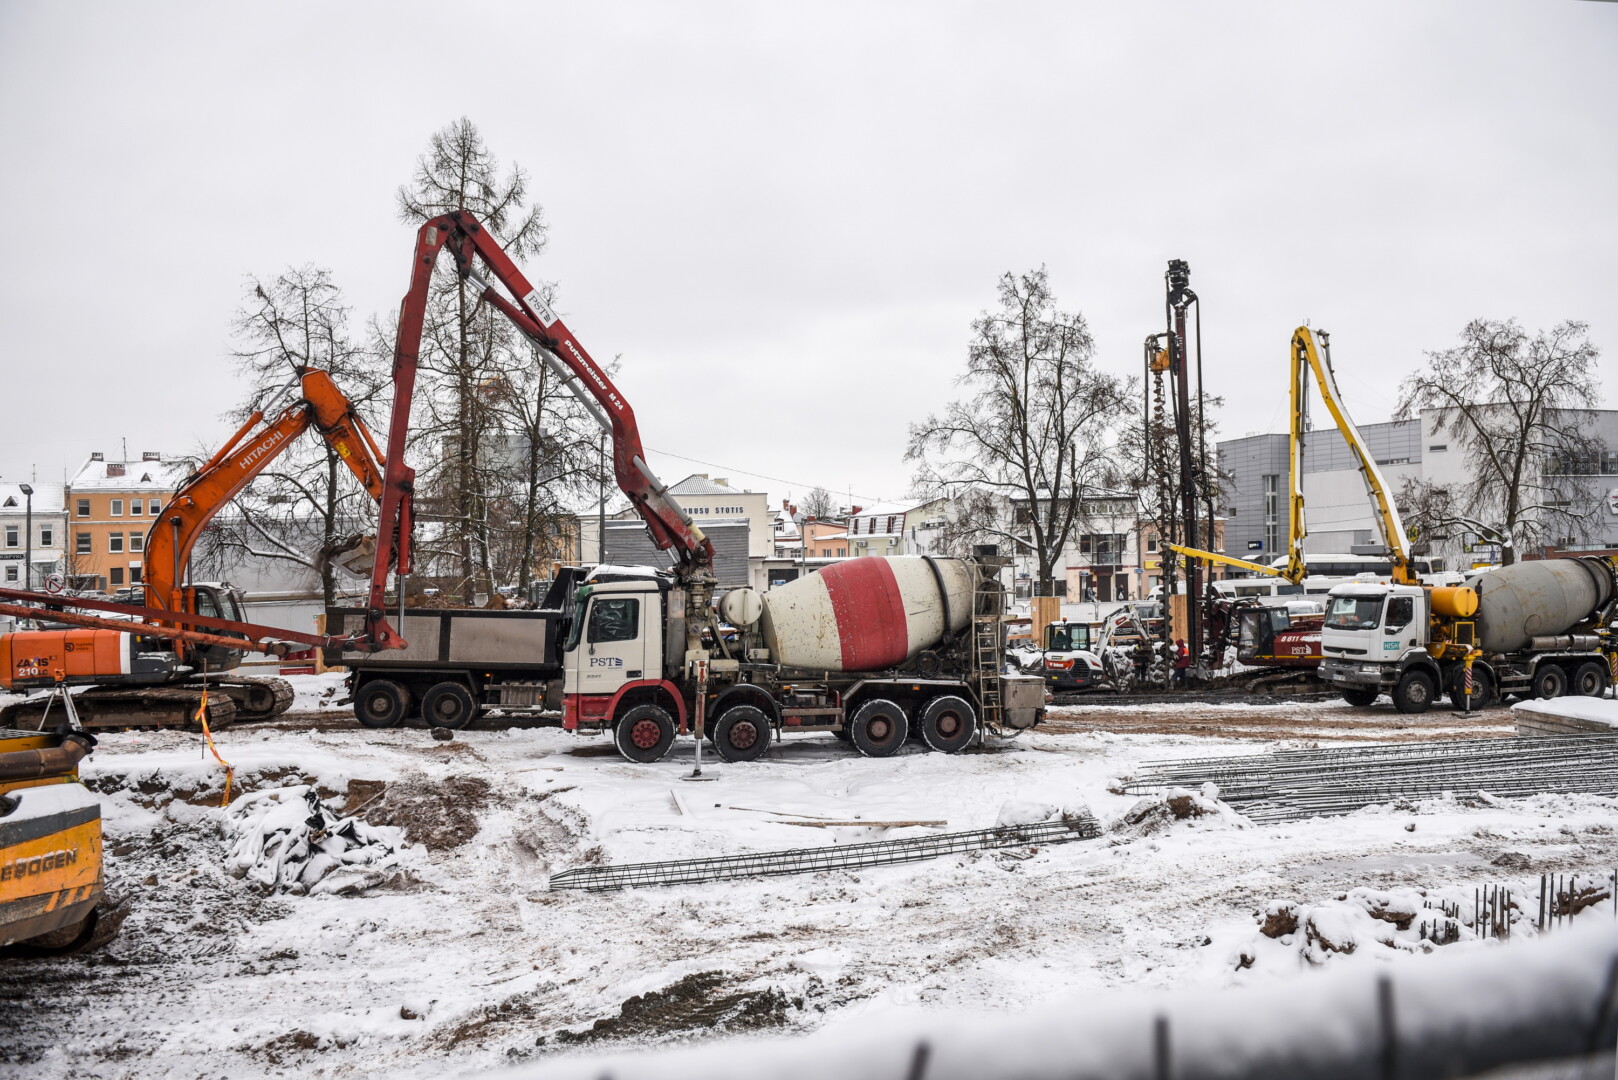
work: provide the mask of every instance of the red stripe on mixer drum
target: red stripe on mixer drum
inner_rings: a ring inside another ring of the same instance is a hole
[[[819,572],[826,588],[838,630],[843,666],[850,671],[874,670],[900,663],[908,653],[908,629],[902,596],[892,568],[884,558],[857,558],[825,567]]]

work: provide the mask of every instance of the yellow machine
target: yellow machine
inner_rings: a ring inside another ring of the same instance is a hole
[[[95,931],[98,907],[103,896],[101,812],[94,795],[78,782],[77,764],[89,753],[94,740],[80,733],[58,734],[0,729],[0,948],[17,945],[48,952],[73,950],[87,942]]]
[[[1289,517],[1287,564],[1282,569],[1218,553],[1172,544],[1166,546],[1184,556],[1226,564],[1257,573],[1281,577],[1296,585],[1307,575],[1302,542],[1307,534],[1302,486],[1303,466],[1302,460],[1308,384],[1311,371],[1329,412],[1353,454],[1374,510],[1374,519],[1391,559],[1393,584],[1414,585],[1419,583],[1409,558],[1404,527],[1370,451],[1342,405],[1330,360],[1329,334],[1318,331],[1320,347],[1316,348],[1315,333],[1307,327],[1297,327],[1292,338],[1290,362]]]

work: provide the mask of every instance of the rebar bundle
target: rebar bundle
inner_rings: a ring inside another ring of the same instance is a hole
[[[754,853],[742,855],[570,869],[551,876],[548,888],[605,891],[644,886],[686,884],[731,879],[843,870],[932,859],[945,855],[1000,848],[1062,843],[1098,837],[1102,833],[1096,820],[1087,813],[1041,823],[857,844]]]
[[[1481,792],[1500,797],[1522,797],[1548,793],[1618,794],[1618,735],[1581,735],[1527,739],[1511,738],[1283,751],[1247,756],[1150,762],[1124,790],[1144,794],[1172,787],[1197,787],[1208,781],[1220,787],[1220,797],[1256,821],[1268,822],[1351,813],[1363,807],[1403,799],[1420,799]]]

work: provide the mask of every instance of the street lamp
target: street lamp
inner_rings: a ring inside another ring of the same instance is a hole
[[[25,565],[24,590],[29,592],[33,590],[31,548],[32,540],[31,503],[33,488],[28,483],[19,484],[19,489],[25,496],[26,503],[25,518]]]

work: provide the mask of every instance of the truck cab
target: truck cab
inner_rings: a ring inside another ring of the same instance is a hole
[[[564,728],[569,730],[614,728],[627,710],[643,704],[652,706],[663,715],[648,715],[642,738],[654,743],[673,738],[675,721],[683,728],[686,708],[679,687],[665,677],[668,621],[665,617],[669,588],[666,578],[648,576],[584,584],[578,591],[575,612],[563,650]]]
[[[1353,704],[1369,704],[1379,693],[1390,692],[1401,712],[1422,712],[1436,699],[1443,685],[1440,669],[1427,652],[1428,600],[1426,590],[1416,586],[1355,583],[1332,588],[1321,633],[1321,678],[1340,687],[1346,700]]]

